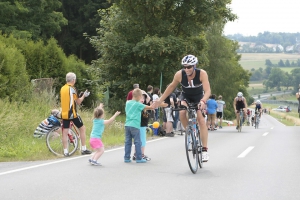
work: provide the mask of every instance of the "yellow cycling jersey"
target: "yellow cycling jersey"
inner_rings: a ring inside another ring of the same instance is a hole
[[[75,101],[76,100],[78,99],[77,92],[75,88],[76,87],[70,86],[72,85],[65,84],[61,89],[60,91],[61,103],[62,112],[61,113],[62,119],[73,119],[78,117],[77,110],[77,105]]]

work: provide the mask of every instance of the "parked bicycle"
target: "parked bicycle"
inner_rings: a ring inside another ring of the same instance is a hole
[[[244,118],[244,114],[243,109],[240,109],[238,117],[238,122],[237,120],[238,126],[238,130],[237,128],[238,132],[241,132],[243,124]]]
[[[185,147],[188,164],[191,171],[195,174],[198,169],[198,165],[201,169],[203,167],[202,154],[202,142],[200,136],[200,130],[197,123],[197,110],[198,104],[196,103],[191,103],[187,102],[188,107],[181,105],[177,107],[179,108],[173,108],[172,111],[172,115],[174,111],[187,110],[188,114],[188,126],[185,133]],[[206,114],[202,113],[204,117],[205,115]]]
[[[64,151],[62,140],[62,132],[63,128],[61,123],[61,126],[56,126],[54,127],[47,133],[46,138],[46,144],[49,150],[49,151],[58,156],[64,156]],[[81,148],[80,133],[80,132],[75,125],[71,121],[68,136],[68,147],[67,145],[68,151],[70,156],[74,154],[77,150],[77,149]]]

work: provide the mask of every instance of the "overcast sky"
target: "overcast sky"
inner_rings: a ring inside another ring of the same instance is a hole
[[[229,6],[234,14],[237,14],[238,18],[235,22],[230,22],[225,25],[224,34],[226,35],[231,34],[240,33],[246,36],[252,35],[255,36],[260,32],[263,33],[264,31],[275,32],[286,32],[293,33],[300,32],[300,0],[232,0],[232,2]]]

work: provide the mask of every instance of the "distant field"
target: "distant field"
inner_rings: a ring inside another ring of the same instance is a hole
[[[286,54],[280,53],[276,54],[266,53],[242,53],[241,56],[242,56],[240,62],[239,62],[243,68],[249,70],[249,72],[252,68],[256,69],[263,68],[263,70],[266,66],[265,65],[265,61],[266,59],[270,59],[270,60],[273,64],[277,64],[280,60],[280,58],[284,62],[288,59],[290,63],[293,61],[295,62],[296,61],[300,58],[300,55],[298,54]],[[282,70],[286,72],[290,72],[290,71],[295,68],[292,67],[288,67],[290,68],[281,68]]]

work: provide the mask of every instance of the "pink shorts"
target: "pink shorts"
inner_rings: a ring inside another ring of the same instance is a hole
[[[102,147],[104,147],[103,142],[102,143],[101,139],[97,138],[90,138],[90,146],[94,149],[98,149]]]

